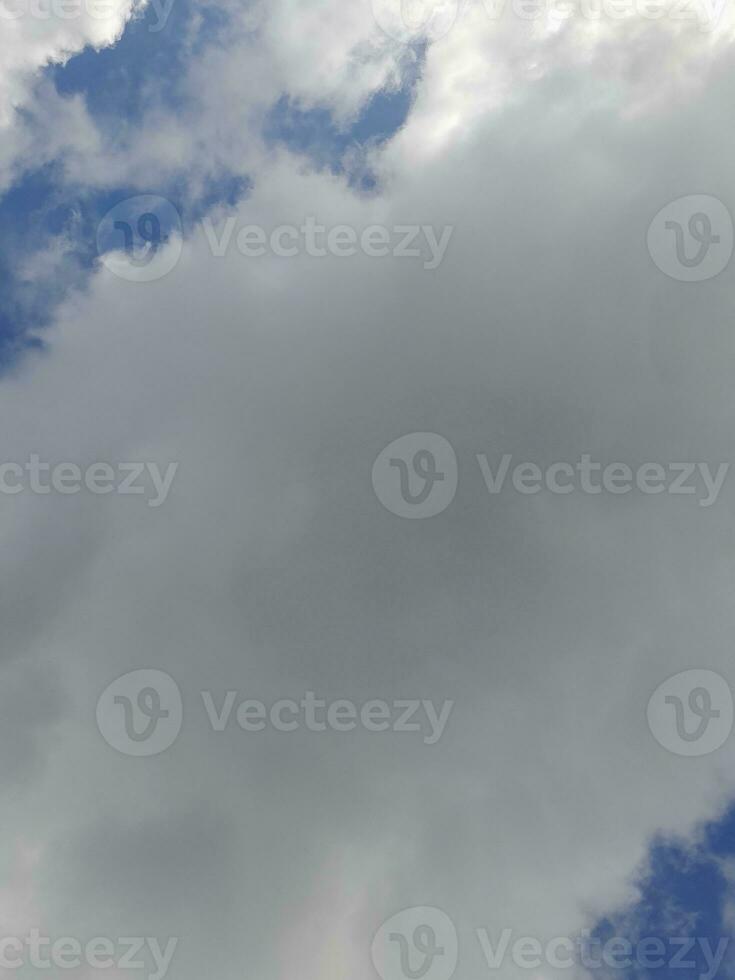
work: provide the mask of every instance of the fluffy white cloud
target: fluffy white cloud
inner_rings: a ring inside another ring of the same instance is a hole
[[[111,44],[119,38],[126,23],[137,7],[136,0],[4,0],[0,7],[0,125],[6,127],[12,119],[13,111],[24,103],[27,97],[29,84],[40,68],[51,63],[61,63],[88,45],[98,49]]]
[[[416,100],[407,125],[376,164],[390,172],[396,156],[399,175],[455,142],[471,138],[475,126],[521,102],[539,97],[561,107],[557,125],[574,125],[581,112],[620,113],[632,119],[648,119],[697,97],[706,84],[720,85],[721,65],[727,62],[735,28],[733,10],[721,0],[481,0],[422,5],[394,0],[365,0],[350,4],[320,0],[304,4],[280,0],[273,3],[225,3],[229,24],[223,44],[199,45],[193,28],[180,89],[186,101],[173,112],[153,98],[140,124],[103,138],[80,104],[41,91],[33,109],[37,119],[45,117],[50,144],[23,143],[24,164],[62,152],[75,178],[91,186],[149,185],[152,171],[161,183],[186,171],[193,189],[221,167],[256,179],[271,166],[269,149],[263,142],[263,127],[269,110],[283,97],[299,108],[328,108],[338,125],[347,126],[377,90],[399,86],[407,68],[415,64],[423,37],[428,36]],[[426,31],[404,29],[428,18]],[[170,24],[159,35],[164,45]]]
[[[600,111],[619,111],[635,116],[665,110],[697,93],[718,70],[721,57],[726,57],[735,32],[735,17],[729,4],[709,0],[486,0],[440,4],[427,4],[428,9],[444,10],[444,16],[428,22],[427,31],[436,38],[429,47],[418,100],[403,139],[414,160],[442,149],[448,141],[463,139],[489,111],[503,109],[539,86],[546,98],[550,85],[562,93],[572,72],[587,71],[590,84],[584,90],[584,109],[596,105]],[[412,22],[407,14],[398,18],[398,10],[410,5],[392,0],[373,0],[382,24],[396,36],[401,36],[401,25]]]
[[[39,73],[46,65],[63,63],[87,46],[99,49],[113,44],[121,35],[127,22],[145,5],[138,0],[0,0],[0,192],[4,192],[24,171],[38,168],[72,145],[82,158],[96,149],[100,140],[79,99],[60,99],[51,85],[39,84]],[[31,113],[37,125],[29,130],[18,115],[19,109]]]

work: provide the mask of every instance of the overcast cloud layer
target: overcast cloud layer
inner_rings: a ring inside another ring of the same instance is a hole
[[[8,186],[47,158],[59,165],[59,196],[79,187],[167,196],[170,180],[182,174],[176,205],[187,220],[207,181],[230,174],[249,182],[236,204],[219,200],[171,235],[154,260],[172,271],[148,283],[122,279],[127,257],[98,260],[55,310],[41,350],[7,366],[0,387],[3,462],[146,463],[178,467],[162,506],[141,495],[24,492],[0,495],[3,649],[0,721],[6,752],[2,795],[3,936],[38,926],[49,936],[178,937],[169,977],[274,980],[368,980],[377,976],[370,946],[380,923],[407,906],[438,906],[459,930],[461,980],[487,975],[476,929],[539,937],[568,936],[637,901],[636,876],[656,835],[679,835],[695,848],[703,822],[720,818],[735,795],[735,741],[699,758],[676,755],[653,738],[645,714],[650,696],[670,676],[689,669],[713,670],[732,686],[735,472],[710,496],[700,475],[695,494],[555,492],[488,491],[478,454],[495,473],[505,454],[541,468],[589,456],[603,466],[699,462],[712,474],[735,457],[733,373],[733,266],[701,283],[664,275],[647,248],[648,225],[671,200],[708,194],[734,214],[732,11],[727,6],[714,23],[664,16],[542,22],[473,5],[442,36],[397,38],[384,12],[361,2],[279,0],[265,7],[231,2],[222,6],[229,28],[212,43],[194,43],[205,6],[194,4],[176,105],[151,86],[139,114],[110,130],[81,95],[65,97],[32,70],[84,46],[114,45],[132,9],[123,4],[106,32],[85,23],[1,28],[0,108],[25,103],[27,113],[0,115],[10,135]],[[421,732],[243,731],[234,720],[240,699],[299,700],[309,691],[324,699],[454,702],[445,727],[433,745]],[[173,745],[142,759],[116,751],[96,727],[97,698],[116,677],[144,667],[168,672],[181,690],[184,723]],[[446,510],[425,520],[403,519],[380,503],[370,475],[383,447],[408,433],[435,433],[447,439],[458,459],[458,490]],[[301,228],[310,216],[327,228],[423,226],[452,237],[434,269],[425,237],[422,256],[314,254],[243,256],[236,237],[245,225]],[[283,98],[347,130],[377,93],[398,90],[419,68],[408,119],[390,139],[353,144],[331,168],[267,134],[267,116]],[[22,257],[30,282],[56,270],[67,242]],[[226,730],[213,732],[201,691],[220,709],[229,690],[239,692]],[[507,959],[498,977],[571,975],[547,963],[530,974]],[[224,256],[212,252],[229,220],[233,233]],[[39,119],[46,119],[47,145],[36,157]]]

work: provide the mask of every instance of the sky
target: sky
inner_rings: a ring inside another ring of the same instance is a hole
[[[3,798],[0,846],[0,973],[25,979],[51,967],[76,978],[263,980],[734,980],[735,766],[732,580],[735,573],[733,335],[735,16],[729,0],[92,0],[0,0],[0,414],[6,422],[0,464]]]

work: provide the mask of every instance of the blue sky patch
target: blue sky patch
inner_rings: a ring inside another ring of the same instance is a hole
[[[610,959],[621,966],[616,968],[605,962],[589,970],[592,976],[609,980],[614,976],[624,980],[713,980],[731,976],[735,957],[727,915],[729,902],[735,900],[732,883],[726,875],[722,859],[735,855],[735,806],[720,820],[706,825],[695,841],[659,837],[652,844],[647,859],[636,880],[639,897],[632,907],[616,911],[597,924],[593,930],[590,960],[599,962],[602,946],[614,937],[627,939],[633,947],[632,965],[624,967],[624,950]],[[649,943],[650,955],[646,955],[643,942]],[[656,949],[665,951],[656,956]]]

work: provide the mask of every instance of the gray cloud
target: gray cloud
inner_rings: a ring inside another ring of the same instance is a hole
[[[243,221],[272,227],[316,214],[326,223],[425,223],[456,228],[440,269],[373,258],[213,259],[202,233],[186,243],[180,263],[167,279],[144,285],[116,280],[101,269],[87,294],[71,298],[50,335],[51,352],[0,388],[5,458],[150,459],[181,464],[166,506],[152,512],[136,498],[5,498],[0,515],[3,577],[30,587],[20,572],[32,558],[43,570],[10,638],[10,654],[38,670],[55,663],[71,698],[50,737],[43,717],[34,736],[46,763],[7,805],[8,851],[24,826],[42,850],[37,899],[46,919],[84,932],[181,936],[175,975],[260,976],[370,976],[369,943],[380,922],[405,905],[438,905],[455,918],[462,938],[482,926],[540,935],[567,934],[628,893],[630,874],[656,829],[688,831],[732,795],[732,740],[714,756],[687,761],[664,752],[645,727],[647,697],[670,673],[701,665],[731,676],[731,486],[705,511],[691,497],[487,494],[474,454],[552,462],[589,453],[606,461],[733,460],[730,270],[703,284],[675,282],[658,271],[645,250],[647,224],[666,201],[690,193],[712,193],[730,207],[733,156],[724,119],[732,66],[723,58],[720,77],[683,107],[635,118],[585,105],[595,72],[554,76],[412,169],[404,158],[412,124],[378,162],[389,178],[381,198],[359,199],[337,179],[310,172],[289,156],[273,160],[240,210]],[[314,691],[324,698],[451,698],[456,706],[446,732],[435,747],[398,733],[211,732],[198,692],[231,690],[269,702]],[[182,689],[185,722],[174,746],[150,760],[123,757],[94,728],[96,697],[117,675],[147,665],[170,672]],[[459,490],[448,510],[429,521],[405,521],[386,512],[373,493],[370,468],[384,445],[414,430],[442,433],[459,456]],[[459,978],[484,969],[477,945],[460,959]],[[34,615],[51,608],[53,623],[38,631]]]

